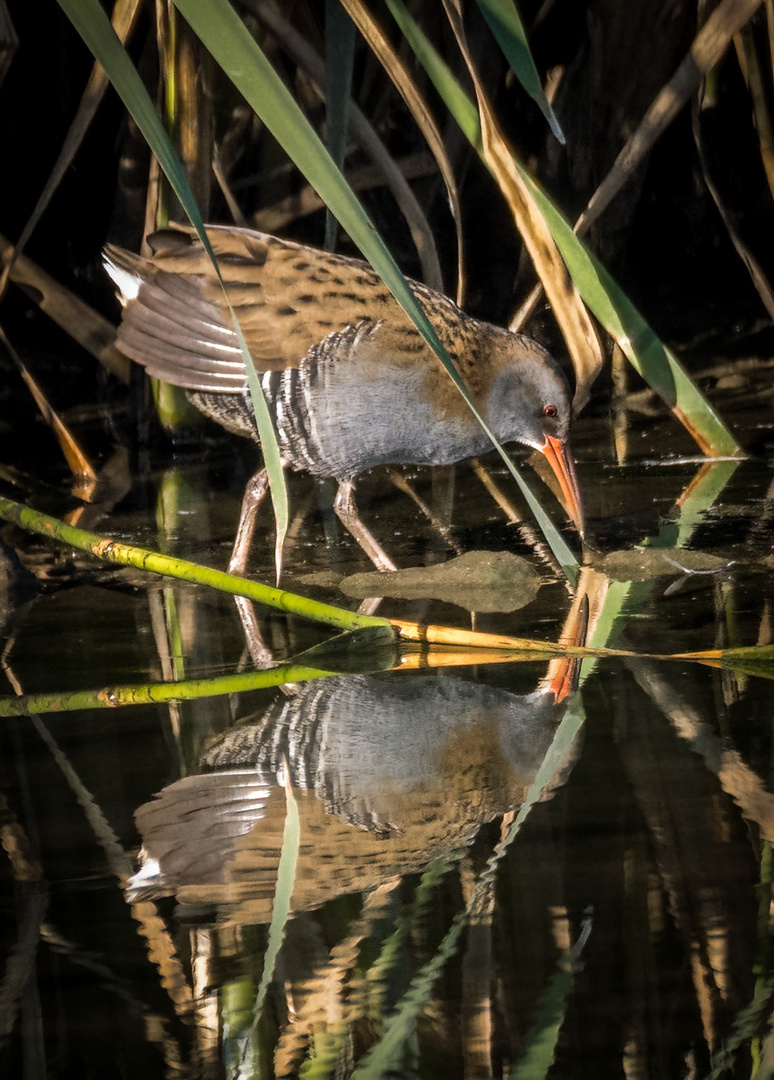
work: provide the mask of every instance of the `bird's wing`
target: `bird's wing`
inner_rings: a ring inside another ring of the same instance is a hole
[[[281,370],[298,366],[315,344],[352,326],[387,324],[398,341],[412,351],[425,351],[415,328],[373,270],[362,261],[314,249],[254,231],[225,226],[206,227],[231,304],[258,371]],[[125,310],[117,342],[122,351],[145,366],[149,373],[177,385],[208,392],[239,392],[246,382],[244,365],[223,290],[208,255],[193,229],[176,226],[160,230],[147,239],[154,255],[148,259],[110,245],[105,250],[105,265],[121,291]],[[446,337],[444,319],[459,323],[458,310],[446,299],[417,283],[412,283],[423,300],[429,300],[440,335]]]
[[[312,346],[330,335],[362,321],[376,322],[388,313],[390,319],[400,318],[402,313],[381,280],[365,263],[265,235],[232,228],[211,228],[208,233],[219,264],[229,298],[252,356],[261,369],[278,369],[297,366]],[[190,251],[203,271],[203,292],[209,301],[223,310],[222,291],[205,253],[197,241],[191,241]]]
[[[197,279],[159,270],[154,261],[109,244],[104,251],[105,268],[117,285],[125,311],[117,334],[117,345],[123,353],[144,366],[150,375],[187,389],[220,392],[240,392],[245,384],[245,367],[234,332],[224,325],[219,310],[203,296]]]

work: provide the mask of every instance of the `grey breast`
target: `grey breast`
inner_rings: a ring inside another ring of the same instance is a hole
[[[389,331],[380,324],[362,322],[330,335],[310,349],[297,368],[263,375],[263,387],[274,418],[283,457],[291,467],[324,477],[348,480],[376,465],[426,465],[450,463],[488,450],[488,437],[465,417],[442,416],[427,389],[429,359],[409,365],[391,360]]]

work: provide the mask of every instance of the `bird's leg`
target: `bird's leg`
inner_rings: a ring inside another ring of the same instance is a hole
[[[368,556],[379,571],[393,571],[397,569],[395,565],[390,559],[360,518],[355,504],[353,485],[351,481],[341,481],[334,502],[334,510],[343,524]]]
[[[230,573],[244,575],[257,521],[258,510],[268,490],[268,475],[264,468],[251,477],[245,489],[236,536],[228,568]],[[246,638],[247,646],[254,664],[260,669],[268,667],[273,663],[273,656],[264,643],[258,626],[258,622],[252,602],[243,597],[235,596],[235,601]]]
[[[374,615],[380,606],[383,600],[383,597],[371,597],[361,601],[357,610],[358,614]]]
[[[421,498],[405,478],[395,470],[390,470],[389,475],[394,486],[410,497],[423,514],[427,517],[433,527],[440,535],[447,545],[453,549],[458,555],[462,553],[462,548],[453,537],[450,526],[443,522]]]
[[[252,601],[244,597],[235,596],[234,599],[243,629],[248,650],[253,663],[258,670],[264,670],[274,665],[274,657],[271,651],[264,642],[259,628],[258,621]]]
[[[443,466],[437,465],[432,468],[431,474],[432,505],[436,515],[446,527],[450,529],[452,524],[456,485],[457,463]]]
[[[266,469],[261,469],[251,477],[247,484],[243,498],[238,528],[228,568],[230,573],[244,575],[257,521],[257,512],[268,490],[268,475]]]
[[[471,468],[492,498],[504,513],[510,524],[519,526],[523,523],[523,519],[503,493],[493,479],[490,472],[477,457],[471,460]]]

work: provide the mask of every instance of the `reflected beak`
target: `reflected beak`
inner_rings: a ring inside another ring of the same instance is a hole
[[[578,688],[581,663],[581,659],[577,657],[558,657],[551,660],[549,664],[545,684],[547,689],[554,694],[556,703],[560,703]],[[585,646],[589,620],[589,595],[585,593],[577,597],[571,609],[559,640],[564,644],[574,646]]]
[[[581,498],[573,462],[569,454],[567,445],[560,439],[547,435],[545,443],[540,449],[557,478],[566,507],[582,539],[584,535],[584,525]]]

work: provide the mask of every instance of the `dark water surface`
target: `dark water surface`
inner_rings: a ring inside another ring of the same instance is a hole
[[[184,1076],[690,1077],[772,1075],[771,842],[774,838],[771,680],[742,671],[640,657],[583,662],[578,690],[556,701],[547,663],[475,663],[384,672],[384,652],[374,652],[352,674],[189,701],[55,712],[0,720],[3,835],[0,1011],[2,1075],[23,1077]],[[608,417],[581,418],[574,441],[595,554],[580,583],[590,608],[589,642],[649,655],[768,643],[772,641],[772,497],[771,370],[763,367],[725,391],[724,416],[751,456],[744,461],[703,464],[672,421],[631,414],[616,443]],[[252,668],[234,601],[202,589],[113,568],[13,530],[4,530],[2,695],[50,694],[216,676]],[[161,474],[145,470],[83,525],[100,533],[225,567],[250,456],[220,443]],[[538,574],[518,610],[476,613],[475,629],[556,641],[568,619],[572,597],[527,530],[509,524],[468,466],[456,470],[452,536],[462,550],[514,551]],[[284,587],[316,598],[355,607],[334,583],[369,566],[348,538],[328,543],[311,481],[297,476],[290,484],[296,519],[285,555]],[[358,487],[363,515],[400,567],[442,562],[453,553],[382,472]],[[298,851],[290,920],[260,1010],[255,1005],[264,969],[278,865]],[[272,613],[259,617],[263,639],[281,661],[331,636],[299,618]],[[458,603],[417,598],[384,600],[379,614],[469,628],[472,616]],[[273,538],[267,526],[257,534],[252,569],[269,584]],[[28,497],[60,517],[74,505],[55,484]],[[445,477],[411,476],[419,493],[442,513]],[[282,780],[289,780],[300,822],[300,843],[282,842],[289,806]],[[126,892],[142,840],[154,860]],[[496,461],[489,461],[499,487],[518,501]]]

